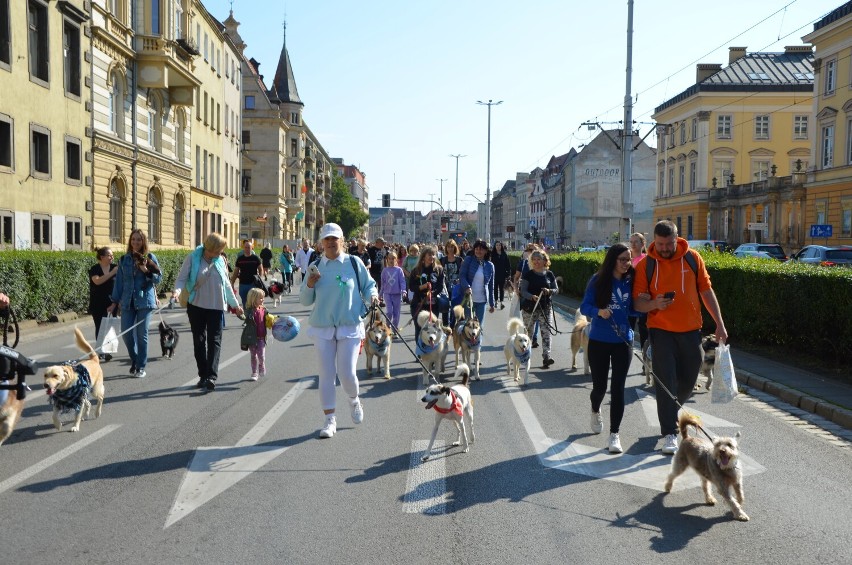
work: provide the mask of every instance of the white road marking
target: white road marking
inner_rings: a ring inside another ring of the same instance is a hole
[[[410,462],[402,508],[403,513],[418,513],[435,515],[446,513],[447,494],[446,489],[446,467],[445,458],[442,454],[446,444],[439,440],[435,440],[432,459],[425,462],[421,461],[429,442],[425,440],[414,440],[411,445]]]
[[[647,391],[638,388],[634,388],[638,397],[648,425],[653,428],[659,428],[659,421],[657,413],[657,409],[656,398]],[[713,416],[695,409],[694,406],[688,406],[687,411],[700,417],[702,426],[709,428],[739,428],[741,426],[732,422]]]
[[[240,351],[225,361],[219,363],[219,370],[223,369],[235,362],[239,359],[249,354],[247,351]],[[194,377],[193,379],[182,385],[178,388],[183,388],[187,389],[191,388],[195,388],[198,381],[198,377]]]
[[[293,388],[267,412],[249,432],[232,447],[198,447],[190,462],[164,526],[164,530],[169,527],[286,451],[289,447],[255,445],[267,432],[310,384],[312,379],[308,377],[299,380]]]
[[[0,483],[0,494],[16,486],[24,481],[82,449],[121,427],[120,423],[119,424],[108,425],[101,429],[65,448],[36,464],[8,478]]]

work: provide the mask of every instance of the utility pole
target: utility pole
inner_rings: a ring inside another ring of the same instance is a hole
[[[491,107],[501,104],[503,101],[492,102],[490,98],[487,103],[478,100],[476,104],[488,106],[487,152],[487,169],[486,196],[485,207],[486,223],[485,238],[486,242],[490,242],[491,238],[490,227],[491,227],[490,214],[490,209],[491,205],[490,200],[490,149],[491,127]]]
[[[443,201],[443,182],[447,181],[449,179],[443,179],[439,178],[437,179],[440,183],[440,198],[439,202],[440,202],[439,206],[443,209],[445,209]]]
[[[623,159],[622,176],[622,222],[624,222],[624,228],[619,230],[621,241],[629,241],[631,221],[633,215],[632,194],[632,177],[633,129],[631,81],[632,81],[633,13],[633,0],[628,0],[627,49],[626,76],[626,87],[624,101],[624,114],[622,152]]]
[[[466,155],[457,154],[453,155],[451,153],[450,157],[456,159],[456,164],[455,187],[455,211],[457,216],[456,225],[456,229],[460,228],[458,225],[460,222],[460,216],[458,206],[458,170],[459,164],[458,162],[460,158],[466,157]]]

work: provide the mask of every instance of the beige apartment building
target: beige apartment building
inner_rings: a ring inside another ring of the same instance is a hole
[[[40,0],[0,0],[0,248],[60,250],[89,248],[92,243],[90,153],[90,141],[87,131],[91,118],[87,55],[90,49],[88,3],[81,0],[56,1]]]

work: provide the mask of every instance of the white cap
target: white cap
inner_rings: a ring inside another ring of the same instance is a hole
[[[343,239],[344,235],[342,229],[338,224],[333,223],[329,223],[324,225],[321,229],[319,238],[320,240],[324,239],[328,237],[334,237],[339,239]]]

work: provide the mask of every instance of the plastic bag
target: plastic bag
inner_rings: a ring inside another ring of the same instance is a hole
[[[730,352],[730,346],[726,344],[720,344],[716,349],[716,354],[713,372],[713,381],[711,385],[711,403],[727,403],[734,399],[738,393],[738,387],[733,363]]]
[[[519,292],[513,293],[509,308],[509,317],[521,317],[520,308],[520,300],[521,302]]]
[[[118,336],[120,332],[120,317],[109,315],[102,320],[99,333],[97,337],[96,348],[101,352],[105,354],[114,354],[118,352],[119,343]]]

